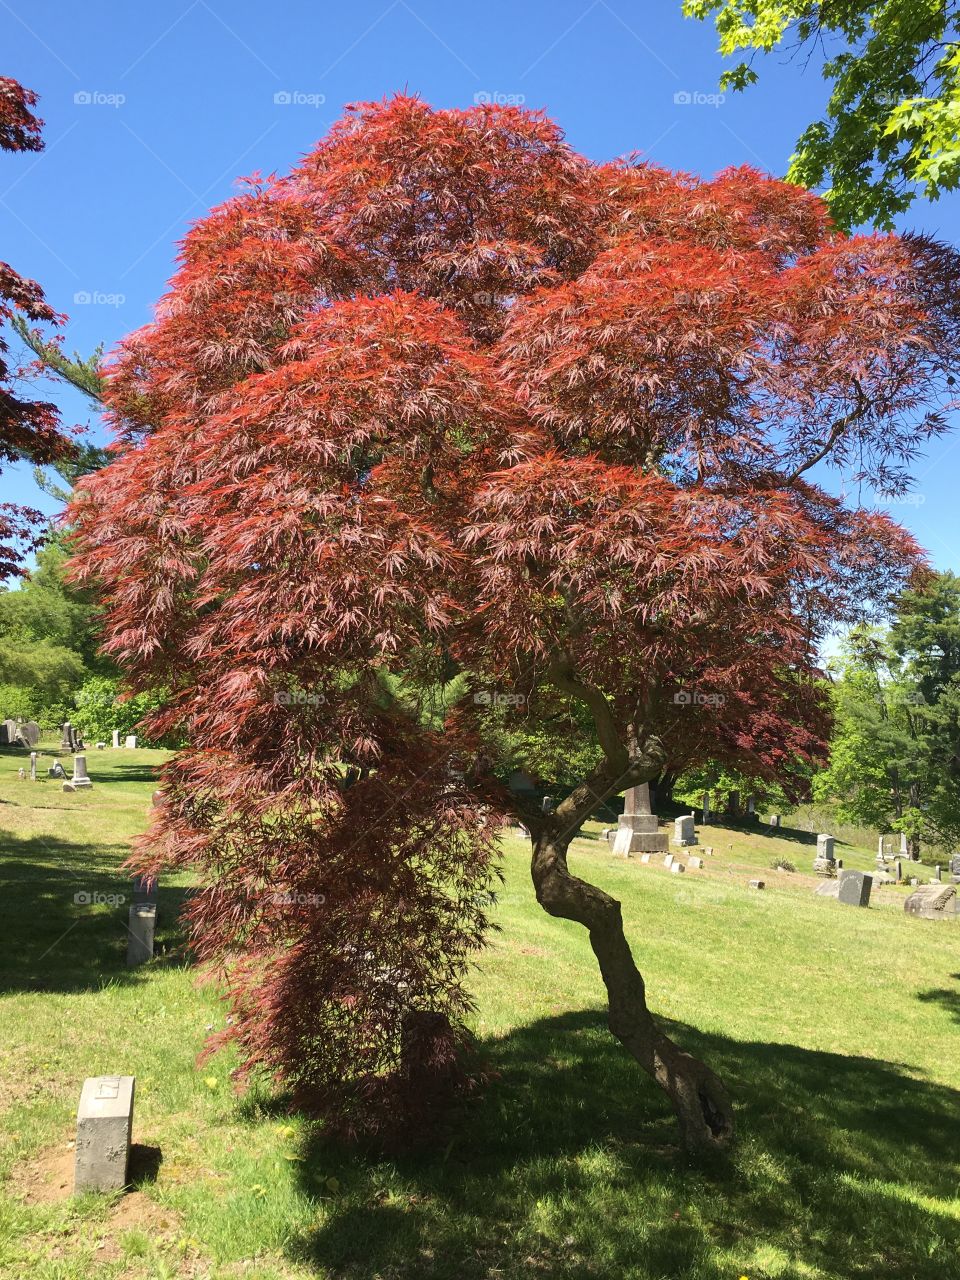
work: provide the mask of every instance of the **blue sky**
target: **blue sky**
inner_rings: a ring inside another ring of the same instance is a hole
[[[93,0],[69,7],[0,0],[0,70],[39,92],[48,150],[37,155],[0,153],[0,258],[42,283],[53,306],[70,316],[65,345],[86,352],[146,323],[172,272],[177,242],[191,222],[231,194],[238,175],[288,170],[351,102],[408,90],[439,106],[468,106],[482,95],[499,95],[547,111],[563,126],[571,144],[596,161],[637,150],[662,164],[704,174],[741,162],[782,174],[799,131],[821,110],[825,90],[815,65],[804,68],[779,54],[765,60],[760,84],[745,95],[716,96],[721,64],[712,27],[682,19],[679,0],[532,0],[463,5],[435,0],[362,0],[334,5],[296,0],[270,5],[243,0],[164,0],[151,6]],[[955,496],[960,433],[939,443],[918,464],[915,500],[894,509],[942,568],[960,568],[960,505]],[[917,202],[903,224],[960,241],[960,196],[932,206]],[[55,509],[33,484],[27,467],[0,474],[0,498]],[[91,418],[81,397],[55,390],[67,424]]]

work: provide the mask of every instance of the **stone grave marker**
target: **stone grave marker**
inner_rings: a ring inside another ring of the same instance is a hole
[[[127,965],[131,967],[145,963],[153,958],[156,917],[156,908],[154,904],[144,902],[132,905],[129,909],[127,958]]]
[[[868,907],[872,886],[872,877],[864,872],[848,869],[841,874],[838,881],[838,900],[843,903],[860,907]]]
[[[686,869],[685,863],[675,860],[671,865],[670,869],[672,874],[684,873]]]
[[[36,749],[39,745],[41,733],[39,725],[33,721],[29,721],[20,727],[20,737],[26,747],[32,750]]]
[[[820,884],[815,888],[814,892],[817,896],[837,898],[839,893],[840,885],[839,880],[829,880]]]
[[[30,782],[36,782],[37,778],[37,753],[34,751],[30,751]]]
[[[78,1111],[75,1153],[75,1193],[119,1191],[126,1185],[132,1134],[135,1082],[134,1076],[101,1076],[84,1080]]]
[[[137,735],[127,735],[124,744],[125,748],[130,749],[137,749]]]
[[[695,831],[695,819],[693,813],[676,818],[674,824],[673,844],[683,847],[697,844],[697,837]]]
[[[749,880],[749,887],[758,890],[763,890],[765,887],[765,881],[759,879]]]
[[[55,761],[53,765],[48,770],[48,776],[53,779],[61,780],[66,779],[66,774],[61,763],[59,761]]]
[[[674,855],[668,853],[664,858],[664,866],[668,868],[672,866],[674,861]]]
[[[71,779],[74,789],[78,789],[92,787],[92,781],[87,774],[86,761],[85,755],[79,754],[74,756],[74,764],[73,775]]]
[[[934,920],[958,920],[958,907],[957,886],[936,884],[920,886],[906,898],[904,905],[905,913],[920,918]]]
[[[768,821],[770,827],[774,829],[780,829],[781,825],[781,815],[777,814],[770,814]]]
[[[120,731],[115,728],[112,732],[112,746],[115,750],[120,748]]]
[[[701,857],[691,856],[688,861],[688,866],[695,869],[701,869],[704,865],[704,861]]]
[[[648,782],[628,789],[625,794],[624,812],[619,819],[616,837],[614,841],[613,852],[616,856],[629,857],[633,854],[646,852],[657,853],[667,851],[669,844],[667,836],[659,833],[658,819],[652,810]]]
[[[817,875],[832,878],[836,873],[836,860],[834,854],[835,838],[827,834],[817,834],[817,854],[813,864],[813,869]]]

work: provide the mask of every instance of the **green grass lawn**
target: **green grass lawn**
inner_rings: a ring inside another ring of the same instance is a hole
[[[505,881],[495,933],[475,975],[476,1029],[497,1079],[464,1113],[450,1142],[431,1154],[384,1160],[336,1147],[262,1091],[237,1099],[226,1083],[233,1057],[194,1064],[207,1031],[225,1017],[214,988],[199,987],[177,951],[176,911],[186,885],[168,879],[159,890],[159,954],[152,964],[128,973],[124,962],[126,905],[77,903],[75,894],[128,894],[119,864],[146,819],[159,752],[89,751],[92,791],[69,795],[55,783],[17,780],[22,754],[0,752],[0,1276],[42,1280],[339,1277],[352,1279],[505,1280],[515,1277],[583,1277],[703,1280],[828,1277],[945,1280],[960,1276],[960,926],[907,919],[901,909],[905,890],[882,888],[866,912],[813,896],[813,835],[714,825],[700,834],[716,851],[705,870],[673,877],[660,866],[613,860],[593,824],[572,850],[572,867],[619,897],[653,1007],[685,1045],[719,1069],[736,1097],[741,1138],[733,1157],[709,1168],[691,1166],[678,1151],[675,1124],[665,1100],[606,1032],[598,975],[582,930],[546,917],[533,900],[522,842],[504,838]],[[134,1191],[121,1198],[69,1198],[75,1109],[85,1075],[136,1074]],[[837,846],[847,866],[872,866],[872,850]],[[798,864],[797,874],[769,870],[777,854]],[[759,873],[768,883],[763,893],[746,887]]]

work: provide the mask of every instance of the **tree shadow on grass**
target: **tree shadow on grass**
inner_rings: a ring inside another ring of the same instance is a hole
[[[917,997],[921,1002],[938,1004],[951,1015],[954,1021],[960,1023],[960,974],[953,974],[949,976],[958,984],[953,988],[944,988],[932,989],[918,993]],[[948,928],[953,922],[946,922]]]
[[[70,992],[101,989],[105,982],[140,982],[152,966],[129,969],[126,964],[127,924],[132,895],[132,879],[118,868],[129,851],[122,845],[94,846],[46,836],[22,839],[4,832],[0,874],[0,994],[21,991]],[[187,890],[161,886],[159,890],[154,964],[182,964],[178,919]]]
[[[743,1042],[675,1026],[676,1037],[720,1071],[737,1099],[740,1143],[731,1157],[708,1166],[691,1164],[679,1149],[672,1114],[662,1096],[610,1037],[601,1012],[584,1012],[536,1022],[486,1046],[500,1078],[467,1110],[443,1151],[391,1159],[359,1158],[315,1137],[297,1166],[305,1193],[317,1202],[319,1226],[292,1243],[294,1258],[340,1280],[403,1277],[431,1280],[482,1280],[525,1276],[724,1280],[744,1274],[794,1280],[814,1274],[839,1280],[946,1280],[959,1275],[960,1221],[936,1201],[954,1199],[960,1176],[960,1093],[918,1081],[897,1064],[806,1050],[796,1046]]]

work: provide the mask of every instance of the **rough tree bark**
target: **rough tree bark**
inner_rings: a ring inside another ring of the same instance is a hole
[[[533,882],[539,903],[550,915],[578,922],[587,929],[607,993],[609,1029],[631,1055],[668,1095],[678,1118],[683,1145],[689,1152],[724,1149],[732,1143],[735,1130],[732,1104],[724,1084],[707,1065],[684,1051],[661,1030],[647,1007],[644,980],[637,967],[624,932],[621,903],[603,891],[569,872],[567,861],[568,845],[597,805],[630,786],[649,781],[661,770],[665,754],[657,739],[648,739],[640,749],[633,733],[629,747],[620,739],[604,694],[577,679],[568,663],[561,663],[550,673],[554,682],[582,700],[592,709],[606,760],[551,813],[528,813],[522,817],[531,833]]]

